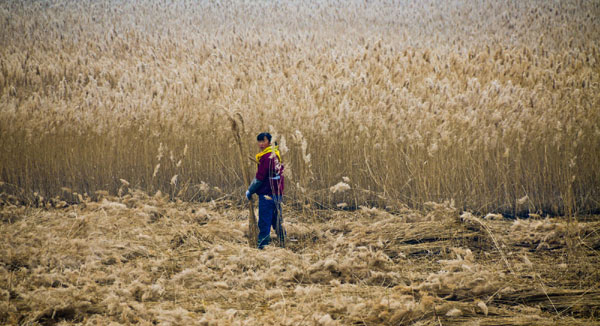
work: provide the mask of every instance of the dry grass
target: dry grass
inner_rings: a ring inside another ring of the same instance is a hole
[[[600,210],[600,4],[596,1],[443,1],[337,2],[329,1],[239,2],[133,1],[1,1],[0,11],[0,324],[41,325],[67,324],[216,325],[230,324],[313,325],[446,325],[471,323],[481,325],[597,325],[600,304],[599,271],[600,228],[596,216],[585,220],[579,215]],[[246,126],[240,130],[243,150],[254,147],[254,134],[269,129],[279,141],[287,172],[285,220],[290,239],[288,249],[270,247],[263,251],[247,248],[248,212],[238,209],[246,182],[239,167],[239,156],[225,112],[240,114]],[[543,217],[547,214],[565,214],[567,219]],[[505,219],[519,215],[530,219]]]
[[[114,195],[123,186],[119,179],[152,193],[158,189],[174,198],[207,200],[241,192],[243,182],[222,107],[241,113],[247,125],[241,136],[252,146],[254,135],[268,129],[282,142],[288,173],[288,199],[308,205],[356,208],[361,205],[424,207],[425,202],[455,199],[456,206],[478,212],[579,214],[600,209],[600,114],[599,107],[600,55],[600,8],[597,1],[548,1],[454,2],[432,0],[415,3],[408,1],[340,3],[317,1],[203,3],[146,1],[110,2],[81,1],[47,2],[2,1],[0,8],[0,173],[3,191],[32,203],[57,197],[68,202],[80,201],[63,187],[95,198],[96,190],[107,190]],[[351,189],[341,194],[327,191],[344,177],[349,177]]]
[[[311,219],[288,207],[284,209],[288,235],[293,238],[286,250],[271,245],[262,251],[248,248],[246,242],[247,210],[233,208],[230,200],[207,203],[172,202],[163,194],[149,196],[140,191],[127,191],[122,197],[104,196],[98,202],[90,201],[59,209],[33,208],[2,203],[0,219],[0,324],[19,325],[117,325],[121,324],[160,325],[378,325],[499,325],[597,325],[600,304],[599,271],[600,225],[598,221],[576,223],[581,235],[579,261],[569,265],[564,239],[558,236],[567,223],[558,219],[532,221],[512,221],[501,218],[482,221],[497,240],[492,243],[486,231],[478,229],[473,216],[461,219],[452,204],[429,204],[425,212],[406,209],[392,213],[371,207],[352,212],[321,211]],[[500,258],[497,245],[505,252],[510,270]]]

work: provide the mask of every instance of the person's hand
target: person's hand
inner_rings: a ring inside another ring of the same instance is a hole
[[[249,200],[251,200],[251,196],[252,196],[250,192],[247,190],[245,194],[246,198]]]

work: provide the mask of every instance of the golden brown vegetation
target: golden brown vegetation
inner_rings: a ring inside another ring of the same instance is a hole
[[[375,325],[499,325],[597,325],[600,303],[599,273],[600,225],[592,218],[542,218],[546,213],[573,215],[600,210],[600,9],[599,1],[278,1],[8,1],[0,3],[0,324],[173,325]],[[245,184],[227,116],[238,112],[243,118],[242,141],[252,150],[256,133],[269,130],[277,137],[286,164],[287,182],[284,215],[289,238],[287,250],[271,247],[259,252],[246,246],[248,212],[238,208]],[[523,214],[531,218],[508,220],[504,217]],[[351,211],[317,210],[323,208],[356,209]]]
[[[159,190],[185,200],[215,198],[242,191],[242,182],[224,109],[241,112],[247,125],[243,136],[252,147],[255,134],[266,129],[274,133],[284,149],[288,173],[288,197],[291,201],[357,207],[362,204],[421,207],[425,202],[454,199],[458,207],[480,212],[573,214],[599,210],[600,189],[599,161],[600,153],[600,48],[600,6],[597,1],[526,1],[473,2],[431,1],[334,2],[322,1],[248,2],[129,1],[125,2],[66,1],[58,2],[3,1],[0,5],[0,174],[3,190],[31,201],[59,196],[68,201],[77,201],[77,195],[106,189],[115,195],[122,185],[119,178],[151,193]],[[352,190],[336,195],[327,190],[347,176]]]
[[[349,212],[319,211],[310,221],[284,207],[288,234],[296,240],[288,242],[288,250],[270,246],[262,251],[246,247],[247,212],[232,207],[236,204],[227,199],[208,203],[176,202],[159,193],[150,197],[137,189],[118,197],[102,194],[98,201],[85,201],[59,210],[3,204],[0,221],[0,324],[25,325],[316,325],[598,325],[600,306],[599,271],[600,225],[598,221],[575,223],[580,237],[578,261],[568,260],[565,234],[568,230],[565,219],[508,220],[497,214],[480,219],[468,213],[461,213],[449,203],[439,204],[428,203],[423,210],[402,209],[392,213],[374,208]]]

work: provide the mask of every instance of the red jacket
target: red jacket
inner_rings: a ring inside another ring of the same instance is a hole
[[[255,178],[262,183],[256,192],[257,195],[283,195],[284,185],[284,178],[283,173],[284,167],[275,153],[271,152],[264,155],[260,158]]]

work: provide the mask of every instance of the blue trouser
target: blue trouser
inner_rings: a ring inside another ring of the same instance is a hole
[[[270,237],[271,227],[276,231],[280,246],[283,247],[284,243],[285,232],[282,225],[281,212],[281,196],[276,196],[270,195],[271,199],[267,199],[264,195],[259,195],[258,210],[259,217],[258,222],[259,233],[258,238],[258,248],[262,249],[270,243]]]

